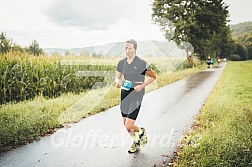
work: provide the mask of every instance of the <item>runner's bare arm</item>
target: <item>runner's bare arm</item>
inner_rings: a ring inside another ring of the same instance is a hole
[[[121,73],[117,71],[116,74],[115,79],[116,87],[119,88],[121,87],[121,81],[122,73]]]
[[[154,78],[154,81],[156,79],[156,75],[154,71],[152,70],[147,70],[146,73],[149,77]]]
[[[140,92],[144,87],[150,84],[155,80],[156,80],[156,75],[153,70],[147,70],[146,73],[149,77],[146,82],[143,83],[143,84],[135,86],[134,88],[136,92]]]

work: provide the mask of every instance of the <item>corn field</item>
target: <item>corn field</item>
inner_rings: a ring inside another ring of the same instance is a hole
[[[75,93],[79,93],[86,90],[91,88],[96,82],[103,82],[104,77],[100,76],[77,76],[75,72],[82,71],[102,71],[104,74],[108,71],[114,71],[116,67],[113,65],[91,65],[84,62],[89,60],[86,58],[70,58],[73,59],[78,59],[79,62],[83,62],[83,65],[69,65],[61,63],[63,59],[70,59],[58,56],[59,57],[55,57],[43,56],[36,57],[32,55],[15,53],[9,53],[5,54],[0,56],[1,61],[0,62],[0,84],[1,88],[0,93],[0,104],[11,102],[17,102],[26,100],[34,98],[36,96],[43,96],[48,98],[57,97],[64,93],[72,92]]]

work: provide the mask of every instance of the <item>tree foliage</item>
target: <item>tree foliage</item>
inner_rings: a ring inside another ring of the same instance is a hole
[[[244,22],[242,23],[241,23],[234,25],[231,26],[232,30],[232,35],[234,39],[238,44],[244,46],[242,47],[246,47],[248,54],[244,58],[240,58],[243,60],[247,58],[251,60],[252,60],[252,22]],[[236,53],[239,54],[240,56],[240,53]]]
[[[31,45],[30,46],[29,45],[28,52],[36,56],[38,56],[42,54],[43,54],[43,50],[39,47],[39,43],[35,40],[33,40]]]
[[[248,54],[248,59],[252,60],[252,45],[248,45],[250,46],[247,46]]]
[[[33,40],[31,45],[27,48],[24,48],[19,45],[15,43],[13,43],[12,39],[7,37],[5,33],[2,32],[0,35],[0,54],[4,54],[8,52],[17,52],[22,53],[27,52],[32,54],[36,56],[41,55],[39,54],[44,54],[43,50],[39,47],[39,43],[35,40]]]
[[[238,24],[232,25],[231,26],[232,32],[232,36],[233,36],[235,40],[239,40],[239,38],[244,36],[246,34],[251,34],[252,32],[252,23],[251,21],[249,22],[243,22]]]
[[[2,32],[0,36],[0,54],[3,54],[9,52],[11,49],[11,40],[6,37],[6,36],[7,35]]]
[[[240,56],[240,60],[243,60],[244,61],[248,59],[248,51],[246,47],[244,45],[237,43],[236,45],[235,43],[235,48],[234,52],[235,54]]]
[[[231,47],[232,41],[229,28],[227,25],[228,12],[228,8],[222,0],[180,0],[182,1],[174,0],[154,0],[153,5],[153,12],[152,17],[155,22],[160,26],[163,31],[166,38],[172,36],[172,39],[179,45],[182,41],[190,42],[194,46],[194,50],[199,56],[201,60],[206,59],[207,55],[211,54],[223,56],[229,54],[228,49],[224,49],[227,47]],[[169,19],[172,23],[175,28],[174,34],[172,35],[166,34],[171,32],[166,29],[169,25],[162,23]]]

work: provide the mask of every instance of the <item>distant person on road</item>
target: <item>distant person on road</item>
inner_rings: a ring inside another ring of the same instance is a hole
[[[139,58],[136,54],[137,47],[137,43],[134,39],[126,40],[124,49],[126,57],[120,60],[117,65],[117,70],[115,79],[116,87],[121,89],[121,101],[120,106],[121,114],[123,118],[123,123],[129,133],[133,138],[134,142],[128,151],[130,153],[134,153],[139,149],[140,145],[144,147],[147,143],[146,130],[142,127],[140,128],[135,124],[141,105],[145,90],[145,86],[149,85],[151,83],[156,79],[156,75],[148,64],[143,59]],[[145,75],[146,74],[150,77],[145,81]],[[123,75],[124,79],[122,82],[122,76]]]
[[[215,64],[214,63],[214,58],[211,58],[211,65]]]
[[[210,68],[211,62],[212,60],[210,56],[208,56],[207,61],[208,68]]]
[[[221,60],[219,56],[218,57],[217,62],[218,60],[218,66],[221,62]]]

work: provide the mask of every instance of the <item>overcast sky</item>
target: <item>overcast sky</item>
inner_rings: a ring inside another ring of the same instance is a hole
[[[7,37],[12,38],[14,42],[22,46],[29,46],[34,39],[37,40],[42,48],[74,48],[97,45],[113,42],[125,41],[129,38],[133,38],[138,41],[145,40],[162,40],[164,38],[158,27],[151,22],[151,16],[152,12],[151,7],[151,0],[0,0],[0,32],[6,33]],[[251,12],[252,0],[243,0],[239,1],[233,0],[224,0],[229,5],[231,24],[236,24],[245,21],[252,21],[252,16]]]

